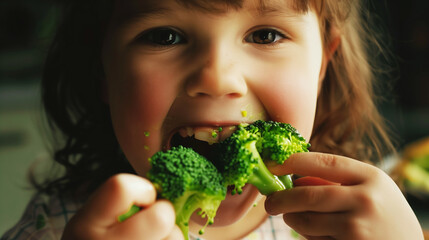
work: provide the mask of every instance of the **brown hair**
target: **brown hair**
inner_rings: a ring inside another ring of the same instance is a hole
[[[47,57],[42,84],[43,102],[48,122],[53,134],[54,152],[54,160],[65,168],[65,175],[55,179],[49,179],[43,184],[34,183],[42,191],[49,193],[59,192],[65,194],[79,194],[84,197],[109,177],[119,172],[134,172],[122,153],[115,136],[110,119],[108,106],[102,101],[101,90],[101,83],[104,76],[101,61],[101,48],[104,36],[114,5],[114,0],[76,0],[67,2],[64,9],[63,18]],[[364,9],[360,0],[291,0],[297,11],[305,12],[312,8],[319,12],[321,28],[325,44],[330,42],[330,30],[333,25],[341,31],[341,43],[336,53],[332,56],[319,98],[314,129],[311,140],[312,150],[339,154],[370,161],[374,155],[370,149],[375,149],[378,157],[382,155],[381,145],[393,149],[385,130],[381,117],[374,103],[374,91],[375,73],[372,67],[374,63],[369,59],[368,50],[370,46],[381,47],[377,39],[371,38],[369,25],[363,21]],[[215,12],[225,7],[236,9],[242,6],[243,0],[187,0],[178,2],[188,6]],[[259,5],[263,6],[264,1],[260,0]]]
[[[396,153],[390,138],[384,121],[377,108],[376,90],[379,86],[377,81],[388,69],[379,61],[380,55],[388,59],[389,53],[387,49],[383,49],[380,34],[376,34],[372,28],[372,20],[371,15],[365,7],[366,1],[346,0],[325,0],[324,9],[321,14],[321,18],[325,33],[329,33],[331,27],[335,26],[339,30],[341,43],[331,59],[322,87],[318,102],[314,128],[311,140],[313,151],[325,152],[343,155],[365,161],[377,162],[387,153]],[[326,43],[330,42],[330,34],[324,34]]]
[[[113,5],[113,1],[91,0],[92,1],[78,0],[65,2],[62,14],[63,18],[60,24],[47,56],[42,82],[42,99],[50,133],[54,155],[53,159],[65,168],[65,174],[59,178],[47,179],[44,183],[38,184],[33,177],[32,181],[40,191],[50,194],[57,193],[79,195],[83,197],[89,193],[108,177],[119,172],[134,172],[121,152],[112,127],[108,106],[101,99],[101,82],[103,78],[103,73],[101,59],[101,49],[104,35]]]

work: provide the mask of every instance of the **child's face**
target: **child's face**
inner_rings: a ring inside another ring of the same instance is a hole
[[[107,88],[107,101],[110,106],[113,124],[119,142],[127,158],[138,173],[144,177],[149,168],[148,158],[158,151],[168,147],[172,136],[179,131],[183,135],[195,133],[202,139],[210,140],[212,131],[222,127],[226,134],[230,126],[259,119],[291,123],[308,140],[313,126],[319,85],[326,65],[323,53],[318,17],[312,10],[304,14],[295,12],[285,1],[264,1],[266,8],[260,9],[258,0],[246,0],[242,9],[231,8],[223,13],[207,13],[198,8],[186,7],[173,0],[124,0],[118,2],[105,41],[103,57]],[[253,204],[257,194],[255,189],[247,188],[243,194],[223,203],[224,207],[234,206],[233,216],[239,217]],[[235,221],[231,215],[223,218]]]

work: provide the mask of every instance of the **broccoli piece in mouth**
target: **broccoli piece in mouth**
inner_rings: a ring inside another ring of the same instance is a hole
[[[213,164],[204,157],[200,155],[190,148],[186,148],[182,146],[178,146],[164,152],[157,152],[149,160],[152,166],[148,174],[148,178],[155,186],[160,196],[172,202],[176,213],[176,223],[182,231],[187,240],[189,230],[188,223],[192,213],[199,209],[199,213],[203,218],[207,217],[206,225],[200,230],[200,234],[203,234],[204,229],[208,224],[212,224],[218,208],[222,200],[224,200],[226,195],[226,189],[222,176]]]
[[[287,189],[292,187],[292,182],[290,176],[275,176],[268,170],[263,160],[272,160],[279,164],[281,164],[294,153],[301,152],[307,152],[310,145],[290,124],[281,123],[272,121],[265,121],[259,120],[251,124],[245,124],[239,125],[237,130],[228,138],[218,144],[217,155],[215,159],[216,166],[222,174],[226,185],[233,185],[234,189],[232,193],[241,193],[244,186],[247,182],[253,185],[264,195],[268,195],[276,191]]]

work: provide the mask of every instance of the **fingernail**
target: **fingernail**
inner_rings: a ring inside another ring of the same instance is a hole
[[[268,196],[265,201],[265,209],[268,214],[273,215],[274,213],[273,208],[272,210],[274,194],[272,194]]]

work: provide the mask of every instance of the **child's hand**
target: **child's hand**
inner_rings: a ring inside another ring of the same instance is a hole
[[[287,224],[308,239],[387,239],[391,240],[398,239],[423,239],[422,230],[416,217],[399,189],[389,176],[377,168],[359,161],[344,157],[318,153],[300,153],[292,156],[282,165],[271,169],[276,175],[288,174],[292,173],[305,176],[314,176],[341,184],[333,185],[328,182],[324,185],[318,184],[312,184],[308,181],[312,186],[301,186],[288,190],[277,192],[269,196],[266,201],[265,206],[268,213],[273,215],[284,214],[284,219]]]
[[[101,186],[82,208],[70,221],[67,225],[63,235],[62,239],[66,240],[71,239],[125,239],[129,240],[134,239],[183,239],[183,235],[179,228],[175,225],[175,214],[174,209],[171,203],[164,200],[156,201],[156,192],[152,184],[147,180],[138,176],[129,174],[119,174],[111,178]],[[125,213],[134,204],[143,208],[142,210],[123,222],[118,222],[118,216]]]

